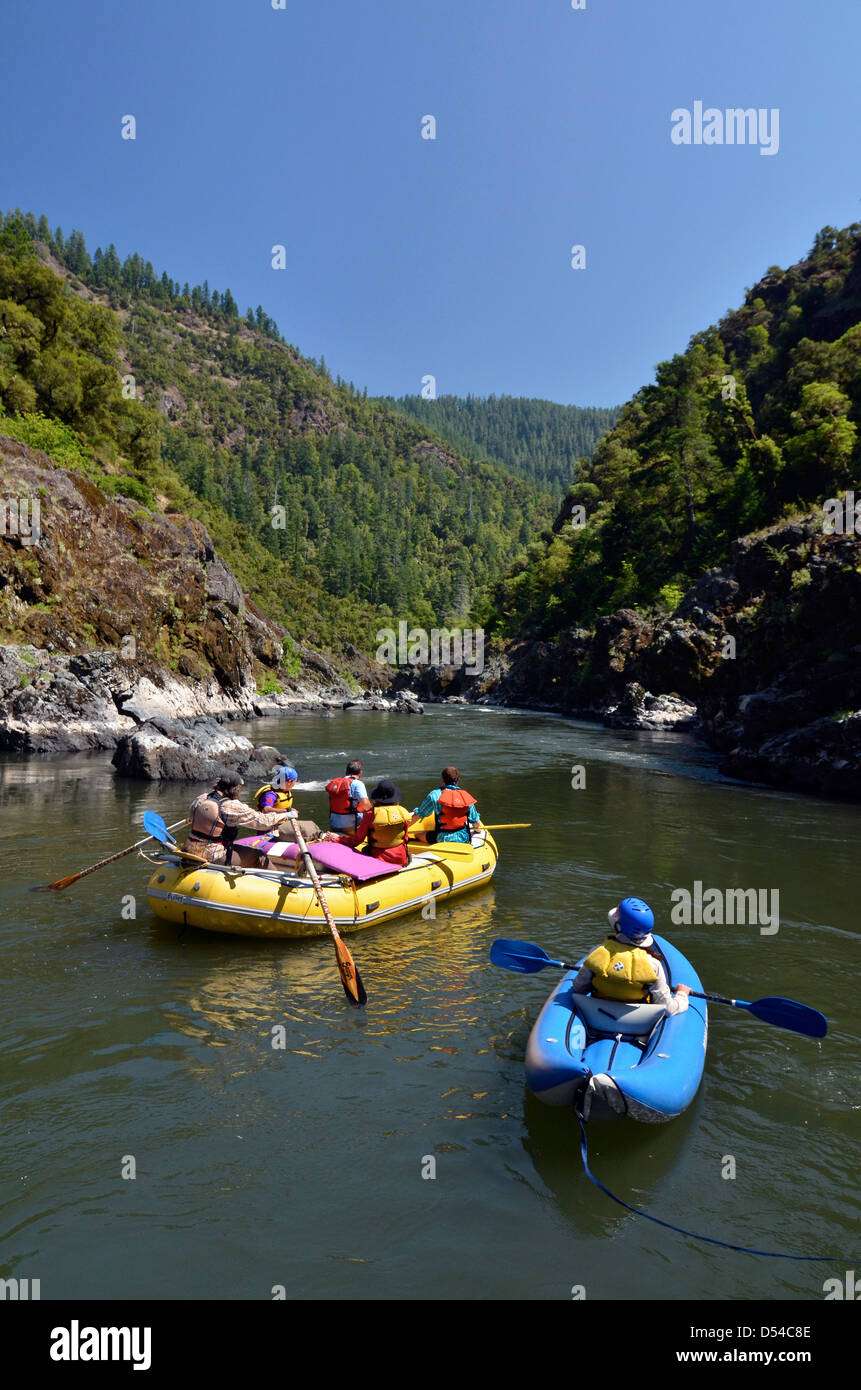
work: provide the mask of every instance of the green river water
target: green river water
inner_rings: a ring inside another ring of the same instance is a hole
[[[144,898],[149,866],[135,854],[61,894],[31,894],[30,886],[77,870],[137,839],[144,808],[180,820],[197,788],[115,780],[108,755],[0,761],[0,966],[3,982],[0,1276],[41,1279],[41,1298],[269,1299],[280,1284],[290,1299],[568,1299],[579,1284],[590,1298],[823,1299],[823,1280],[861,1265],[858,1183],[861,1155],[857,980],[859,972],[860,809],[724,783],[711,756],[685,737],[614,732],[545,715],[431,706],[423,719],[361,712],[254,722],[240,731],[283,749],[301,770],[300,813],[325,820],[323,783],[359,755],[370,779],[392,775],[412,807],[454,761],[487,822],[532,820],[532,830],[499,832],[500,862],[493,884],[423,919],[419,914],[348,937],[370,998],[362,1014],[346,1006],[329,940],[261,942],[176,928],[153,917]],[[530,1028],[557,975],[512,976],[489,965],[493,937],[521,937],[569,959],[604,939],[607,909],[629,892],[647,898],[663,931],[691,958],[707,988],[750,1000],[769,993],[797,998],[826,1012],[831,1031],[822,1043],[768,1026],[736,1010],[712,1006],[704,1083],[686,1115],[664,1126],[589,1125],[592,1170],[621,1197],[669,1221],[730,1242],[809,1255],[834,1253],[834,1265],[796,1264],[709,1247],[623,1211],[589,1183],[581,1168],[574,1116],[544,1108],[525,1092],[523,1055]],[[755,926],[669,925],[672,889],[705,885],[779,890],[780,930],[766,936]],[[287,1050],[272,1049],[272,1028],[286,1026]],[[586,787],[572,789],[572,766],[584,767]]]

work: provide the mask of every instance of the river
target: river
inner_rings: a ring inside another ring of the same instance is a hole
[[[713,757],[685,736],[615,732],[549,715],[431,706],[423,719],[356,711],[236,725],[258,743],[276,743],[300,769],[299,812],[325,820],[324,782],[359,755],[369,780],[392,775],[413,807],[453,761],[487,821],[532,821],[532,830],[499,831],[500,863],[492,886],[438,909],[435,922],[417,915],[348,937],[370,999],[363,1013],[346,1006],[329,940],[269,942],[211,935],[159,922],[146,905],[147,864],[134,854],[58,895],[30,891],[137,840],[144,808],[180,820],[193,794],[185,785],[117,781],[106,754],[0,762],[3,1161],[0,1276],[41,1279],[41,1298],[271,1299],[276,1288],[297,1299],[570,1299],[576,1285],[590,1298],[821,1299],[823,1282],[858,1259],[861,1150],[858,1029],[860,809],[722,782]],[[709,1246],[623,1211],[586,1180],[573,1115],[545,1109],[524,1091],[523,1056],[528,1033],[556,975],[515,976],[490,966],[487,950],[496,935],[536,941],[557,957],[575,957],[604,938],[607,909],[630,892],[647,898],[662,930],[692,959],[706,988],[750,1000],[770,993],[799,999],[827,1013],[831,1030],[823,1043],[775,1028],[734,1009],[712,1006],[704,1083],[686,1115],[664,1126],[589,1125],[593,1171],[622,1198],[676,1224],[735,1244],[836,1258],[832,1266],[766,1259]],[[695,884],[780,891],[780,927],[669,925],[670,892]],[[286,1027],[286,1049],[272,1048],[275,1026]]]

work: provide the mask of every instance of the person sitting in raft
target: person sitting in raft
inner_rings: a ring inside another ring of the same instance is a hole
[[[335,832],[353,834],[358,828],[360,815],[372,808],[365,784],[362,780],[363,766],[359,760],[352,760],[347,764],[345,776],[332,779],[327,784],[325,789],[329,796],[330,810],[330,829]]]
[[[350,835],[326,834],[321,838],[355,848],[367,839],[366,848],[361,852],[397,867],[403,867],[408,861],[407,835],[411,812],[400,804],[400,789],[388,779],[382,779],[370,793],[371,808],[362,815],[356,831]]]
[[[251,867],[258,863],[257,851],[233,848],[233,843],[243,828],[253,832],[273,831],[291,816],[295,817],[296,813],[287,811],[259,811],[239,800],[238,795],[244,783],[238,774],[228,774],[218,779],[211,790],[195,799],[189,811],[190,831],[184,846],[189,852],[198,855],[215,864],[222,863]]]
[[[411,825],[434,814],[436,827],[434,832],[415,832],[414,838],[425,843],[448,842],[470,843],[471,830],[483,828],[475,799],[466,791],[459,786],[460,775],[456,767],[448,766],[441,771],[441,787],[432,789],[420,805],[412,812]]]
[[[652,911],[642,899],[628,897],[609,912],[608,919],[616,931],[587,957],[573,981],[572,990],[575,994],[592,994],[602,998],[632,1003],[645,1002],[663,1006],[668,1016],[685,1011],[689,1005],[690,986],[680,984],[671,992],[664,967],[653,945],[652,930],[655,921]]]
[[[292,765],[282,765],[272,774],[271,781],[259,788],[255,794],[254,803],[258,811],[269,812],[274,810],[284,812],[293,810],[293,790],[298,780],[298,771]],[[305,839],[319,835],[319,828],[313,820],[298,819],[295,815],[289,818],[296,823]],[[294,838],[289,833],[286,838]]]

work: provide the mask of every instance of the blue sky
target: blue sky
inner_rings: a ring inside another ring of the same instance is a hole
[[[45,212],[52,224],[84,231],[90,251],[113,240],[122,256],[135,250],[176,278],[232,290],[242,309],[262,302],[288,340],[375,395],[418,391],[424,374],[435,375],[438,392],[532,395],[581,405],[619,404],[653,376],[654,367],[732,306],[771,264],[790,265],[808,250],[819,227],[861,219],[859,39],[859,0],[591,0],[582,11],[563,0],[290,0],[279,11],[267,0],[153,0],[146,4],[45,0],[4,14],[0,131],[0,206]],[[697,102],[714,107],[778,108],[780,145],[772,157],[749,145],[673,145],[670,112]],[[287,270],[271,269],[271,246],[287,245]],[[120,139],[121,118],[136,116],[136,141]],[[570,269],[573,244],[586,246],[586,269]],[[437,119],[436,141],[420,138],[424,115]]]

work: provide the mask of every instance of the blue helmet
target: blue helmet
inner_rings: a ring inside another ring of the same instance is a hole
[[[284,765],[279,767],[272,776],[270,784],[273,790],[280,791],[284,789],[288,782],[298,781],[298,774],[295,768],[289,765]]]
[[[619,904],[614,915],[617,929],[629,939],[634,941],[641,940],[650,934],[654,926],[654,914],[647,904],[641,899],[634,897],[628,897]]]

